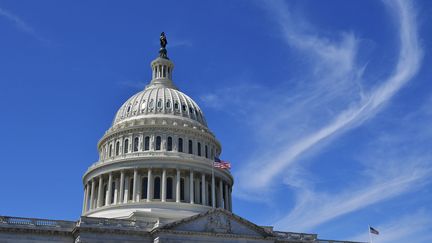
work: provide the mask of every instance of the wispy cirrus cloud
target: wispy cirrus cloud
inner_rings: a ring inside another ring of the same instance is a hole
[[[18,16],[5,9],[0,7],[0,17],[2,17],[7,20],[13,23],[20,30],[32,36],[37,39],[37,40],[46,44],[49,44],[51,41],[43,37],[32,28],[31,26]]]
[[[386,1],[385,5],[391,9],[400,22],[400,46],[398,63],[391,75],[369,93],[362,93],[357,96],[360,100],[351,100],[348,108],[340,110],[333,120],[329,121],[316,129],[305,131],[304,136],[294,142],[282,145],[277,153],[272,153],[271,157],[258,159],[259,163],[250,162],[241,175],[241,181],[253,174],[255,178],[254,182],[245,184],[246,189],[267,188],[276,176],[281,175],[287,167],[294,163],[299,156],[325,140],[359,125],[364,121],[375,115],[394,95],[398,91],[415,75],[419,68],[421,63],[422,52],[418,42],[416,21],[415,16],[407,2],[401,1]],[[333,43],[326,39],[321,39],[316,36],[311,36],[296,32],[296,28],[287,21],[290,17],[286,11],[281,11],[288,8],[279,6],[283,2],[277,2],[279,5],[271,6],[277,13],[278,20],[288,44],[294,45],[317,56],[314,60],[316,68],[330,74],[324,80],[334,80],[338,77],[343,86],[351,87],[361,79],[362,67],[358,67],[354,61],[356,50],[356,42],[352,35],[344,35],[341,41]],[[329,88],[325,88],[315,94],[320,97],[321,103],[325,103],[334,97],[334,90],[330,90],[328,94],[321,94]],[[267,161],[266,171],[255,170],[261,166],[262,161]],[[336,88],[337,92],[340,93],[340,88]],[[333,64],[329,66],[329,62]]]
[[[384,1],[384,5],[391,11],[399,29],[398,37],[400,44],[397,61],[388,77],[381,80],[365,80],[366,65],[358,62],[357,57],[362,40],[352,32],[344,31],[326,36],[321,34],[303,19],[293,16],[283,1],[260,2],[279,26],[285,42],[289,47],[307,57],[308,70],[303,72],[307,74],[298,78],[300,84],[291,91],[262,89],[257,93],[253,91],[229,96],[234,98],[232,105],[243,96],[266,101],[264,105],[255,105],[248,113],[248,121],[255,133],[263,142],[261,147],[255,151],[251,159],[243,162],[236,175],[238,179],[235,195],[248,200],[271,200],[274,186],[284,184],[295,189],[297,198],[293,210],[287,215],[281,217],[276,226],[283,229],[308,230],[337,217],[398,196],[416,189],[425,182],[430,174],[430,168],[425,161],[429,161],[430,157],[422,157],[415,153],[411,155],[393,159],[393,163],[382,163],[388,158],[375,162],[383,167],[370,170],[381,173],[388,167],[393,169],[385,176],[365,172],[362,178],[363,186],[348,185],[332,195],[314,190],[314,180],[305,180],[308,176],[308,171],[299,162],[303,157],[311,155],[336,138],[374,117],[416,74],[421,66],[422,54],[417,33],[416,13],[410,1]],[[216,101],[221,98],[218,92],[213,92],[207,102]],[[263,110],[272,116],[263,116]]]

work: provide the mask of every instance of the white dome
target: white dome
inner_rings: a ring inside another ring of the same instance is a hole
[[[124,121],[128,121],[136,119],[146,118],[154,116],[156,117],[167,116],[176,116],[181,117],[199,122],[202,125],[207,127],[206,121],[202,112],[198,105],[187,95],[174,88],[170,88],[162,85],[149,85],[146,89],[134,95],[125,102],[118,111],[113,122],[113,126]]]
[[[145,89],[130,97],[117,111],[112,125],[98,142],[99,161],[91,165],[83,177],[85,194],[82,215],[92,217],[117,218],[128,218],[143,217],[147,220],[157,219],[157,221],[164,223],[193,215],[216,207],[231,210],[231,194],[234,181],[231,174],[228,170],[213,167],[214,160],[221,154],[221,145],[207,126],[204,116],[200,108],[190,97],[179,91],[172,81],[174,65],[168,58],[165,49],[161,48],[159,57],[151,63],[152,79]]]

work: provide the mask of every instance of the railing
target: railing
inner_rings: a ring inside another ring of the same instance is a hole
[[[298,240],[313,241],[317,239],[317,235],[315,234],[297,233],[291,232],[273,231],[273,235],[274,234],[280,239]]]
[[[104,228],[108,227],[112,228],[129,229],[135,229],[139,230],[146,229],[150,229],[154,227],[156,223],[156,221],[150,222],[135,220],[123,219],[114,219],[87,217],[81,217],[80,221],[78,223],[80,227],[86,226],[95,227],[104,227]]]
[[[172,151],[173,152],[163,151],[146,151],[142,152],[132,152],[124,154],[112,156],[113,157],[106,158],[97,162],[94,163],[89,167],[92,168],[105,163],[121,159],[138,158],[152,158],[160,156],[160,157],[169,158],[185,159],[190,160],[201,161],[205,161],[209,163],[210,165],[214,161],[210,159],[203,156],[199,156],[197,155],[180,152]]]
[[[0,216],[0,226],[7,225],[14,225],[32,226],[37,227],[54,228],[52,227],[59,228],[73,228],[75,224],[75,222],[71,221],[53,220],[43,219],[30,218],[12,217],[4,216]]]

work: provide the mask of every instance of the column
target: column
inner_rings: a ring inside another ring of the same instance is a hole
[[[125,175],[124,193],[123,202],[124,203],[128,203],[129,197],[129,191],[133,189],[131,188],[130,187],[130,179],[128,175]]]
[[[193,179],[194,175],[193,170],[191,170],[190,173],[190,185],[189,189],[190,199],[190,203],[193,204],[194,204],[194,177]]]
[[[152,194],[151,192],[152,186],[151,186],[153,181],[152,178],[152,171],[150,168],[148,171],[148,175],[147,190],[147,197],[146,201],[149,202],[151,201]]]
[[[164,202],[166,201],[166,178],[167,180],[166,175],[166,169],[163,169],[162,176],[162,194],[161,201]]]
[[[91,188],[90,201],[89,210],[93,209],[95,205],[94,204],[94,200],[93,202],[95,194],[94,195],[95,187],[94,177],[91,182]]]
[[[213,172],[212,174],[212,189],[211,187],[212,193],[211,191],[212,195],[212,207],[214,208],[216,207],[215,192],[215,177]]]
[[[219,207],[222,208],[223,206],[223,182],[221,178],[219,181]]]
[[[124,197],[124,178],[125,174],[123,170],[122,169],[120,176],[120,194],[118,198],[119,198],[118,204],[119,203],[123,203]]]
[[[177,173],[176,176],[176,202],[179,203],[180,201],[180,192],[181,194],[180,185],[180,171],[178,168],[176,172]]]
[[[227,210],[229,210],[228,195],[228,185],[229,184],[225,183],[225,189],[224,204],[224,208]]]
[[[137,188],[138,176],[138,172],[137,168],[134,169],[133,182],[133,191],[132,196],[133,194],[132,198],[133,202],[136,202]]]
[[[112,193],[112,172],[109,173],[108,185],[108,189],[106,201],[106,205],[110,205],[111,203],[112,197],[111,199]]]
[[[99,177],[98,195],[97,200],[97,207],[101,207],[102,206],[102,202],[103,198],[102,200],[103,192],[102,194],[103,184],[103,179],[101,174]]]
[[[232,213],[232,188],[233,187],[229,186],[229,209]]]
[[[202,195],[201,194],[202,201],[202,205],[206,205],[206,190],[205,175],[206,174],[202,173],[201,183],[201,187]]]
[[[83,215],[86,211],[87,198],[88,187],[87,182],[85,186],[84,185],[84,189],[83,204],[82,213]]]

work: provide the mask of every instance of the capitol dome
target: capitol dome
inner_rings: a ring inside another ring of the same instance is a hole
[[[113,122],[113,126],[124,121],[129,121],[146,117],[170,117],[175,116],[179,118],[192,120],[197,122],[203,126],[207,127],[206,121],[202,112],[198,105],[188,96],[175,88],[160,84],[159,85],[151,84],[142,91],[134,95],[125,102],[118,111]]]
[[[166,223],[207,211],[212,208],[221,208],[232,211],[231,194],[234,181],[229,169],[214,168],[214,162],[221,154],[221,145],[208,127],[202,111],[194,101],[175,86],[172,80],[174,65],[169,59],[161,38],[161,47],[158,57],[151,62],[152,78],[148,85],[141,91],[129,98],[118,110],[111,126],[98,142],[99,160],[90,166],[83,176],[84,198],[82,215],[90,217],[115,218],[123,219],[132,218]]]

